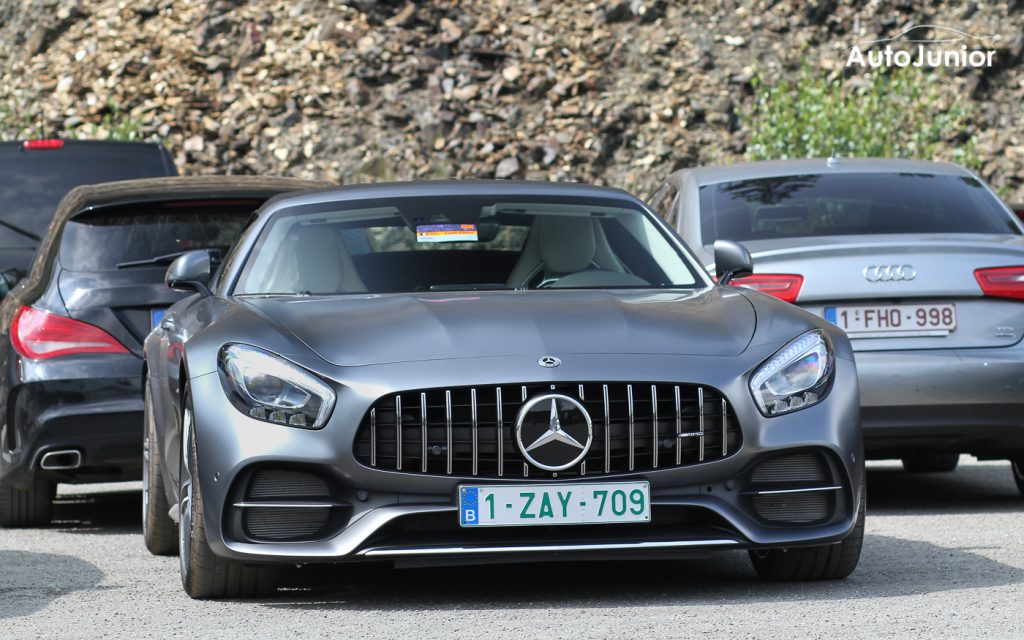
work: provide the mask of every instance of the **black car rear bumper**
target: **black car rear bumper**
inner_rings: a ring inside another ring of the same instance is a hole
[[[63,361],[22,361],[23,382],[8,389],[4,428],[0,430],[3,460],[0,466],[0,478],[20,486],[42,472],[61,482],[134,480],[141,478],[143,407],[140,383],[141,361],[132,355],[69,358]],[[78,451],[78,466],[65,469],[43,469],[42,462],[47,453]],[[82,377],[60,377],[63,373]]]

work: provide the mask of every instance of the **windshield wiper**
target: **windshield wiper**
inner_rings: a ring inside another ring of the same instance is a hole
[[[182,255],[204,249],[189,249],[158,256],[152,258],[121,262],[115,265],[118,269],[152,265],[169,264]],[[221,249],[214,247],[205,248],[211,255],[211,262],[216,261],[219,257]]]
[[[37,243],[41,241],[41,237],[33,232],[1,219],[0,220],[0,225],[18,234],[33,240]]]

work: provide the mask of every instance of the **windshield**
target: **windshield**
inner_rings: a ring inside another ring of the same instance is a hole
[[[622,201],[605,199],[454,196],[365,200],[298,207],[280,211],[263,231],[247,261],[234,294],[332,294],[540,288],[665,288],[694,286],[697,276],[684,257],[642,210]]]
[[[108,207],[76,216],[67,222],[60,240],[60,260],[63,268],[74,271],[101,271],[147,267],[164,269],[176,257],[189,250],[210,249],[213,262],[230,247],[259,203],[255,202],[236,205],[206,205],[196,202]]]
[[[831,175],[806,175],[755,179],[702,186],[700,192],[702,243],[708,245],[719,239],[742,241],[780,238],[849,235],[956,233],[1019,234],[1017,227],[999,201],[976,178],[933,174],[887,173],[840,173]]]

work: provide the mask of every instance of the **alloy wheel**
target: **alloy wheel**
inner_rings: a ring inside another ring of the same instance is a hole
[[[190,457],[190,450],[192,435],[192,411],[187,405],[183,413],[181,451],[179,477],[179,541],[181,574],[184,581],[188,575],[192,542],[192,461]]]

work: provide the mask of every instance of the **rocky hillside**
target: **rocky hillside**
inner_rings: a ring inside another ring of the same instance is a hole
[[[643,194],[674,167],[742,159],[749,135],[742,122],[754,95],[749,78],[759,69],[768,77],[795,76],[801,60],[830,69],[841,65],[843,49],[854,43],[889,37],[914,24],[943,24],[972,33],[998,34],[996,65],[990,69],[946,73],[945,91],[974,105],[972,130],[949,133],[950,143],[973,133],[985,175],[1010,199],[1024,200],[1024,1],[992,2],[726,0],[722,2],[511,0],[407,2],[403,0],[221,0],[202,2],[159,0],[0,0],[0,111],[8,137],[19,125],[96,136],[140,134],[166,141],[184,171],[299,175],[341,182],[438,177],[515,177],[590,181],[621,186]]]

